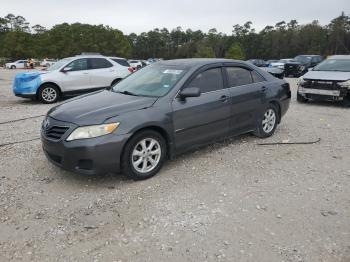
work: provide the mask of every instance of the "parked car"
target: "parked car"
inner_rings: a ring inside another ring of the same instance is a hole
[[[350,104],[350,55],[336,55],[330,57],[319,64],[300,78],[298,83],[297,100],[300,102],[305,102],[309,100],[343,101],[344,105],[349,106]]]
[[[284,77],[284,70],[278,68],[270,67],[261,67],[262,70],[264,70],[274,76],[278,78],[283,79]]]
[[[143,66],[141,61],[139,60],[130,60],[128,61],[131,66],[135,71],[141,69]]]
[[[284,70],[285,64],[289,62],[291,62],[294,60],[290,58],[287,59],[281,59],[276,62],[274,62],[270,63],[270,67],[278,68],[282,70]]]
[[[88,56],[80,55],[73,57],[65,58],[55,63],[44,71],[29,73],[21,73],[16,75],[13,85],[13,91],[16,96],[27,98],[38,99],[44,103],[54,103],[62,96],[76,95],[110,87],[131,73],[127,67],[121,65],[109,58],[100,55],[94,56]]]
[[[131,66],[127,60],[127,59],[119,57],[108,57],[112,60],[122,66],[128,68],[129,72],[132,73],[134,72],[134,70]]]
[[[271,136],[289,107],[291,93],[289,84],[246,62],[223,59],[182,59],[157,62],[129,76],[111,89],[78,97],[51,109],[43,122],[41,136],[43,149],[48,159],[56,165],[67,170],[88,175],[121,171],[134,180],[150,178],[160,170],[166,158],[172,158],[182,152],[224,137],[250,132],[262,138]]]
[[[272,63],[275,63],[279,61],[280,60],[272,59],[271,60],[267,60],[266,62],[266,66],[269,67],[270,67]]]
[[[286,62],[285,68],[289,68],[286,73],[294,76],[299,77],[303,75],[308,72],[310,68],[312,68],[318,64],[323,60],[323,57],[319,55],[297,55],[291,62],[287,63]]]
[[[28,61],[26,60],[17,60],[17,61],[9,63],[7,63],[5,64],[5,68],[10,69],[23,69],[27,67],[27,65]]]
[[[43,59],[40,63],[40,66],[46,67],[50,67],[51,66],[58,61],[55,59],[51,59],[45,58],[47,59]]]
[[[246,61],[248,62],[255,65],[255,66],[262,67],[266,67],[267,65],[267,64],[264,60],[260,59],[250,59]]]

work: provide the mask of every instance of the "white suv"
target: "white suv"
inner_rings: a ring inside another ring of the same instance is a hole
[[[38,99],[44,103],[53,103],[57,101],[60,96],[76,95],[101,89],[109,88],[131,73],[128,67],[122,66],[118,63],[107,57],[99,55],[90,56],[84,56],[81,55],[63,59],[48,67],[46,71],[22,73],[16,75],[13,85],[13,91],[16,96],[27,98]]]

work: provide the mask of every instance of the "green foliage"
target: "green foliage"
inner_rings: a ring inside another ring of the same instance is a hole
[[[212,48],[208,46],[203,45],[199,45],[199,46],[195,55],[196,58],[214,58],[215,56],[215,54]]]
[[[133,33],[127,36],[120,31],[104,25],[93,25],[77,23],[71,24],[66,23],[55,25],[50,30],[38,25],[31,26],[24,17],[11,14],[0,18],[0,56],[13,59],[34,57],[39,58],[61,58],[78,54],[82,52],[98,52],[105,55],[111,55],[124,57],[145,59],[150,58],[162,58],[166,59],[198,57],[224,57],[238,59],[262,58],[267,59],[291,58],[299,54],[320,54],[324,55],[339,54],[348,54],[350,47],[350,17],[343,13],[324,27],[316,21],[300,26],[296,20],[278,22],[273,26],[269,25],[257,33],[253,28],[252,22],[248,21],[242,25],[237,24],[233,26],[232,35],[226,35],[213,28],[206,33],[200,30],[194,31],[190,29],[184,31],[180,26],[170,31],[166,28],[156,29],[138,34]]]
[[[225,58],[240,60],[244,60],[245,59],[245,55],[244,52],[239,44],[237,42],[231,45],[231,46],[226,53]]]

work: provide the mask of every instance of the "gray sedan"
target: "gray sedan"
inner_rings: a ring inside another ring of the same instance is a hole
[[[291,94],[289,84],[246,62],[222,59],[185,59],[162,61],[148,66],[129,76],[108,90],[101,91],[75,98],[51,109],[43,123],[41,133],[43,148],[48,159],[56,165],[64,169],[84,174],[95,174],[121,171],[134,180],[150,178],[160,170],[166,158],[173,158],[178,154],[207,143],[230,136],[251,132],[262,139],[273,134],[282,117],[288,110]]]

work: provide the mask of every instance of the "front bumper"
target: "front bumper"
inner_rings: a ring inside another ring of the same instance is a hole
[[[343,88],[322,89],[317,87],[311,88],[307,88],[300,86],[298,86],[298,95],[300,95],[305,98],[309,99],[320,100],[337,101],[341,101],[347,96],[350,94],[350,90]]]
[[[116,173],[120,171],[120,160],[123,148],[130,135],[122,135],[112,134],[90,139],[84,139],[66,142],[66,139],[74,128],[70,128],[58,141],[53,140],[47,137],[42,129],[41,138],[43,150],[48,160],[57,166],[65,170],[86,175],[94,175],[107,173],[111,172]]]

